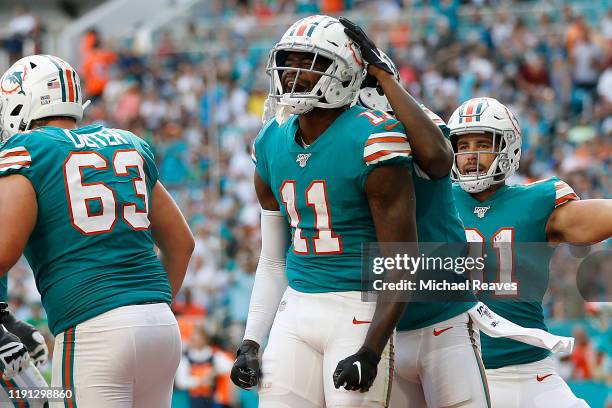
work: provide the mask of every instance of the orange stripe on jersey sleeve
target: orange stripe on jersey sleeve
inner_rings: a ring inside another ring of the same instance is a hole
[[[13,148],[0,151],[0,159],[7,157],[20,156],[28,156],[30,155],[26,148],[22,146],[14,148]]]
[[[365,157],[365,159],[366,163],[370,163],[378,158],[388,155],[395,154],[407,155],[411,154],[411,149],[406,149],[408,150],[382,150]]]
[[[1,156],[0,155],[0,160],[3,158],[15,157],[26,156],[30,156],[29,152],[26,150],[22,151],[16,151],[7,153]]]
[[[19,161],[21,162],[7,163],[0,163],[0,170],[14,166],[18,166],[15,168],[28,167],[31,165],[31,161]]]
[[[557,207],[566,203],[569,201],[576,200],[580,199],[579,198],[576,193],[570,193],[566,195],[555,200],[555,207]]]
[[[379,137],[368,139],[367,143],[366,141],[366,146],[368,146],[376,143],[389,142],[403,143],[407,142],[405,137],[395,136],[386,136],[384,137]]]

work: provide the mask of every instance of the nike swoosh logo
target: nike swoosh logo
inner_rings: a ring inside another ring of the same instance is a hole
[[[396,121],[396,122],[390,125],[386,125],[386,123],[384,126],[386,130],[391,130],[395,127],[401,123],[398,121]]]
[[[370,321],[357,320],[354,316],[352,323],[356,325],[361,324],[368,324],[372,322]]]
[[[450,330],[452,327],[453,326],[449,327],[439,330],[434,329],[433,331],[433,335],[435,336],[439,336],[440,335],[448,330]]]
[[[536,378],[538,382],[541,382],[547,378],[553,375],[554,374],[546,374],[548,375],[541,376],[537,375]]]
[[[361,384],[361,365],[360,361],[356,361],[352,364],[355,365],[357,367],[358,373],[358,384]]]

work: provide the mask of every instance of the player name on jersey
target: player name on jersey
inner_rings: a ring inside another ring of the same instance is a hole
[[[91,147],[92,148],[101,148],[109,146],[115,146],[129,143],[126,139],[117,132],[112,129],[103,128],[95,133],[86,133],[80,134],[71,132],[67,130],[63,130],[66,135],[73,143],[75,148]]]

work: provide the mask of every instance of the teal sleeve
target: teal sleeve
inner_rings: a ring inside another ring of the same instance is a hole
[[[15,174],[19,174],[25,176],[34,184],[34,166],[38,164],[35,160],[38,156],[36,149],[29,141],[30,133],[14,135],[0,146],[0,177]]]
[[[0,279],[0,302],[7,302],[8,300],[8,293],[7,295],[8,289],[8,273],[1,278]]]
[[[438,125],[439,129],[441,130],[443,134],[446,139],[450,139],[450,128],[445,124],[440,124],[442,125]]]
[[[360,174],[360,179],[361,187],[364,187],[368,177],[375,168],[386,166],[403,166],[408,167],[411,172],[413,171],[413,160],[411,155],[410,146],[406,139],[405,132],[405,127],[398,121],[391,132],[375,128],[362,143],[359,149],[360,153],[363,152],[362,167]]]
[[[268,129],[274,124],[273,120],[265,125],[260,132],[256,138],[253,144],[252,153],[252,158],[255,164],[257,172],[264,182],[269,186],[271,185],[270,176],[268,165],[266,158],[266,140],[265,136]]]
[[[442,132],[445,138],[450,139],[450,129],[441,117],[432,111],[423,104],[419,104],[419,105],[426,114],[438,127]]]
[[[157,183],[159,177],[159,173],[155,162],[155,158],[153,153],[149,145],[145,141],[141,139],[141,147],[140,151],[145,161],[145,170],[147,179],[150,180],[151,187]]]

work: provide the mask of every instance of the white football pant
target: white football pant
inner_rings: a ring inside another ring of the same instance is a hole
[[[338,362],[357,352],[362,345],[375,309],[376,304],[372,302],[361,302],[361,292],[303,293],[288,288],[282,298],[271,330],[269,341],[262,358],[262,378],[259,391],[259,408],[297,408],[346,407],[357,408],[362,407],[375,408],[388,406],[389,387],[392,374],[392,346],[388,345],[381,358],[376,379],[369,391],[365,393],[334,388],[332,377]]]
[[[590,407],[585,401],[576,397],[568,386],[555,370],[552,359],[548,357],[536,362],[504,367],[496,369],[486,370],[490,389],[493,407],[498,408],[547,408],[552,406],[556,408],[577,408]]]
[[[166,408],[170,407],[174,377],[181,357],[181,340],[176,319],[166,303],[154,303],[121,307],[102,314],[84,322],[58,335],[55,340],[52,367],[52,386],[72,391],[72,397],[61,401],[51,402],[50,408],[69,407],[106,408]]]
[[[471,319],[466,312],[442,322],[424,328],[408,331],[397,331],[395,343],[395,370],[390,407],[395,408],[424,408],[428,407],[443,408],[449,407],[458,408],[484,408],[491,407],[487,382],[480,352],[480,339],[478,330],[474,329]],[[407,313],[411,312],[408,305]]]

